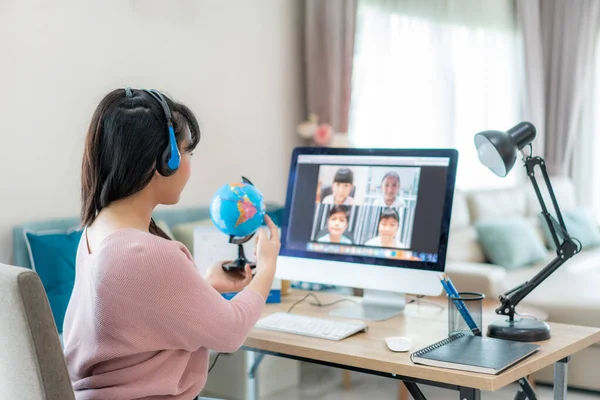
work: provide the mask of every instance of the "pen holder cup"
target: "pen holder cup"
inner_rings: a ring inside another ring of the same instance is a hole
[[[479,329],[483,331],[482,322],[482,308],[485,295],[480,293],[472,292],[460,292],[458,297],[448,296],[448,336],[461,332],[466,333],[471,333],[472,330],[467,321],[467,318],[472,319],[471,323],[474,323]],[[464,310],[468,311],[465,314]],[[464,307],[463,311],[460,310]]]

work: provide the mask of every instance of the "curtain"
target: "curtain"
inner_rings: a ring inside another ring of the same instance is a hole
[[[537,135],[533,144],[535,155],[545,157],[545,98],[544,62],[542,52],[542,44],[539,0],[516,0],[516,14],[519,33],[522,39],[522,51],[524,55],[526,80],[525,84],[526,90],[526,94],[523,112],[525,120],[529,121],[536,127]]]
[[[477,132],[489,129],[506,130],[522,120],[523,96],[523,64],[515,20],[514,2],[507,0],[433,0],[429,1],[403,0],[358,0],[356,38],[350,119],[351,140],[357,147],[384,147],[421,148],[452,147],[460,150],[457,183],[458,188],[493,187],[512,185],[523,177],[525,171],[514,171],[506,178],[496,177],[479,162],[472,138]]]
[[[348,116],[350,104],[352,71],[354,46],[356,11],[356,0],[305,0],[304,48],[307,112],[318,115],[319,121],[330,124],[335,132],[344,133],[348,132]]]
[[[574,152],[571,165],[572,169],[572,176],[576,190],[576,197],[578,205],[595,209],[595,217],[600,224],[600,185],[595,184],[600,178],[600,159],[598,155],[600,151],[600,35],[596,42],[596,50],[591,73],[584,83],[584,94],[581,115]]]
[[[592,69],[600,19],[600,2],[596,0],[578,0],[574,1],[554,0],[518,0],[517,8],[520,24],[528,51],[532,56],[527,58],[528,89],[532,90],[532,85],[537,86],[539,77],[543,78],[543,92],[534,87],[531,95],[535,110],[543,109],[544,121],[538,120],[538,124],[543,127],[543,150],[535,152],[544,154],[548,172],[553,175],[569,175],[574,147],[577,138],[587,79]],[[529,22],[540,20],[540,27]],[[542,63],[538,62],[541,45]]]
[[[600,211],[600,185],[594,184],[600,177],[600,162],[596,159],[600,151],[600,139],[598,132],[600,125],[600,70],[600,60],[596,57],[595,66],[584,85],[581,116],[574,146],[574,156],[571,163],[571,174],[576,191],[576,198],[578,206],[592,207]],[[596,218],[600,223],[600,213],[596,213]]]

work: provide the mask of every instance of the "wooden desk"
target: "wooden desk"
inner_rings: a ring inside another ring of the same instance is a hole
[[[387,349],[383,338],[390,336],[406,336],[414,339],[411,351],[415,351],[447,337],[447,303],[442,299],[421,299],[418,303],[408,304],[403,315],[381,322],[367,322],[369,330],[338,342],[254,328],[245,342],[243,349],[254,351],[253,357],[258,357],[250,375],[252,379],[260,360],[260,354],[268,354],[403,380],[415,399],[425,399],[412,391],[419,390],[416,384],[427,384],[459,391],[460,399],[473,400],[480,399],[481,390],[495,391],[555,363],[555,391],[563,392],[555,395],[555,399],[563,399],[566,392],[566,364],[571,355],[595,343],[600,341],[600,329],[589,327],[550,323],[552,339],[538,343],[542,346],[538,353],[497,375],[489,375],[418,365],[411,362],[408,353],[393,353]],[[329,307],[317,307],[309,304],[315,300],[310,297],[293,309],[293,313],[330,318],[328,314],[335,307],[343,307],[351,304],[345,302]],[[309,292],[294,290],[292,294],[282,297],[282,304],[267,304],[263,317],[275,312],[286,312],[292,304],[305,296]],[[493,320],[499,317],[492,312],[498,303],[487,299],[484,305],[483,322],[484,328]],[[314,292],[322,303],[328,303],[345,297],[340,295]],[[359,297],[346,297],[358,301]]]

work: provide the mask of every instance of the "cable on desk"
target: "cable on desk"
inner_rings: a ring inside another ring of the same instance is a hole
[[[294,308],[299,304],[306,300],[309,296],[312,296],[316,301],[316,303],[310,303],[311,305],[321,307],[326,307],[330,306],[346,301],[352,302],[358,304],[358,302],[352,299],[348,298],[346,298],[334,301],[330,303],[326,303],[324,304],[319,300],[317,296],[312,293],[308,293],[301,299],[296,302],[288,309],[287,313],[290,313],[292,310]]]
[[[407,304],[410,304],[417,303],[420,305],[421,300],[425,298],[426,296],[424,295],[416,295],[415,298],[410,300]],[[435,306],[441,309],[442,311],[446,309],[445,308],[444,306],[433,301],[428,301],[430,300],[425,299],[424,302],[425,303]]]

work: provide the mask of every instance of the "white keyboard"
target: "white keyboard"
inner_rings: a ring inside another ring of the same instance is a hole
[[[322,318],[311,317],[283,312],[279,312],[270,315],[258,321],[255,326],[259,328],[276,331],[337,341],[344,339],[356,333],[368,330],[368,326],[361,323],[353,323],[343,322]]]

